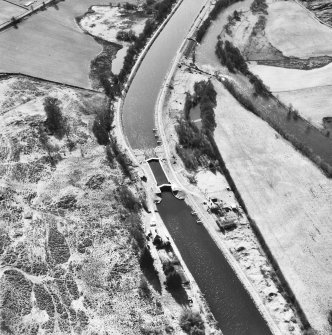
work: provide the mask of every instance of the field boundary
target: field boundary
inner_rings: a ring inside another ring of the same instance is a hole
[[[9,20],[1,24],[0,25],[0,31],[2,31],[10,27],[15,25],[25,18],[33,14],[39,10],[43,8],[45,8],[49,5],[54,2],[56,2],[59,0],[47,0],[49,1],[45,1],[39,5],[32,9],[24,8],[28,11],[26,12],[14,17],[16,21]],[[23,8],[22,6],[19,7]]]
[[[18,72],[17,73],[13,72],[14,73],[1,72],[0,75],[0,80],[9,78],[14,77],[26,77],[26,78],[35,80],[41,82],[54,84],[64,86],[70,88],[82,90],[87,91],[94,93],[104,94],[102,91],[86,88],[70,84],[68,84],[56,81],[46,79]]]
[[[296,3],[307,11],[313,19],[326,26],[332,29],[332,25],[328,24],[329,23],[326,23],[320,19],[311,11],[306,7],[298,0],[294,0],[295,4]]]

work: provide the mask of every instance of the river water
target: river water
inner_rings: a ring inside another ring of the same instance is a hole
[[[159,186],[164,184],[168,184],[169,182],[163,170],[159,161],[157,160],[151,160],[153,161],[149,161],[149,165],[156,179],[158,187]]]
[[[203,226],[199,225],[191,214],[191,209],[182,201],[175,198],[172,193],[162,192],[162,202],[158,206],[160,214],[176,244],[186,264],[193,275],[205,297],[224,335],[267,335],[271,333],[266,323],[241,283],[219,249]],[[178,49],[185,38],[192,23],[202,7],[204,0],[184,0],[180,7],[171,19],[152,46],[142,63],[130,87],[124,102],[123,113],[123,119],[124,131],[132,148],[146,149],[156,147],[156,142],[153,131],[155,127],[154,110],[159,91]],[[160,169],[153,163],[151,167],[157,174],[161,173]]]

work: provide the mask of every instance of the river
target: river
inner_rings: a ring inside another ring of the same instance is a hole
[[[158,206],[159,211],[162,218],[176,244],[186,264],[197,282],[207,301],[224,335],[267,335],[271,333],[265,321],[220,250],[216,245],[204,227],[198,224],[191,214],[191,209],[182,201],[175,198],[171,193],[163,192],[162,201]],[[183,0],[182,4],[153,44],[143,61],[130,87],[124,102],[123,111],[123,121],[124,131],[132,148],[147,149],[156,147],[156,140],[152,130],[155,126],[154,111],[158,95],[168,70],[177,51],[189,30],[192,23],[203,5],[204,0]]]

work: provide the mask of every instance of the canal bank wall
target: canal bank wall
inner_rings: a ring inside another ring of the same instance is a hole
[[[100,94],[104,95],[105,94],[101,91],[100,91],[93,89],[86,88],[79,86],[56,81],[42,78],[25,74],[20,72],[9,72],[11,73],[5,72],[1,72],[0,75],[0,80],[3,79],[8,79],[14,77],[27,78],[33,80],[40,83],[53,84],[67,88],[80,90],[93,93]]]

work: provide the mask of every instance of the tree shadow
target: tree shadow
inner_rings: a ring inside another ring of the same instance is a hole
[[[143,273],[148,281],[154,289],[156,291],[160,294],[161,294],[161,285],[158,274],[154,266],[154,261],[151,255],[150,250],[146,247],[143,251],[140,257],[140,266]]]
[[[149,283],[153,288],[154,290],[160,294],[161,294],[161,285],[158,274],[154,268],[155,267],[149,268],[144,267],[142,270],[143,273]]]
[[[168,290],[171,294],[175,301],[179,304],[183,306],[189,306],[189,302],[188,300],[189,298],[185,289],[182,287],[183,288]]]

